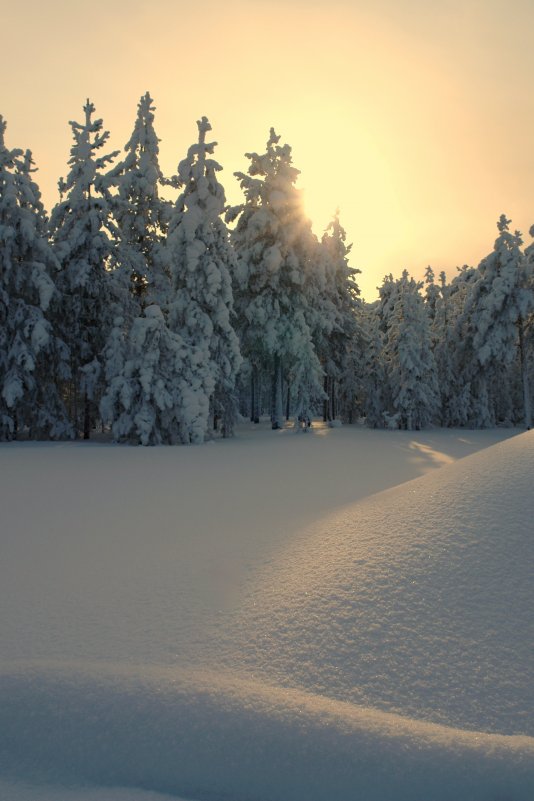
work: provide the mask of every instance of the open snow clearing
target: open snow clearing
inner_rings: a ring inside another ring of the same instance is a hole
[[[534,781],[533,663],[532,659],[534,431],[495,442],[513,432],[372,432],[359,429],[320,429],[308,437],[244,428],[240,438],[206,447],[146,450],[93,445],[0,446],[4,480],[1,575],[0,797],[13,801],[165,801],[167,796],[198,801],[451,801],[530,800]]]

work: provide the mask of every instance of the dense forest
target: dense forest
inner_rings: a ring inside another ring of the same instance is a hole
[[[152,99],[148,93],[140,99],[132,134],[122,154],[105,152],[109,135],[88,100],[82,122],[70,122],[73,140],[66,178],[59,181],[60,199],[49,215],[42,204],[31,153],[5,146],[5,121],[0,117],[0,439],[71,439],[107,430],[113,440],[144,444],[199,443],[212,436],[229,436],[237,419],[270,416],[273,427],[321,415],[325,421],[364,422],[371,427],[418,429],[429,425],[477,427],[531,425],[534,336],[534,244],[524,248],[521,236],[502,214],[493,248],[477,267],[462,266],[451,281],[428,266],[423,282],[403,271],[401,277],[385,276],[375,303],[360,299],[356,269],[349,266],[350,246],[337,214],[319,241],[304,213],[290,147],[271,129],[265,152],[246,154],[249,170],[236,174],[244,196],[239,206],[227,206],[206,118],[198,122],[198,135],[172,177],[165,177],[160,169]]]

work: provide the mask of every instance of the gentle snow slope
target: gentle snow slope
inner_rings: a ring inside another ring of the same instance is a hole
[[[357,428],[319,429],[312,435],[295,434],[289,430],[274,432],[262,426],[240,429],[238,438],[196,448],[137,448],[81,443],[0,445],[0,638],[2,659],[106,660],[115,662],[181,664],[203,660],[206,646],[210,652],[211,627],[225,628],[227,613],[241,606],[246,582],[255,578],[267,561],[275,562],[302,527],[346,504],[422,474],[514,432],[385,432]]]
[[[246,660],[257,676],[259,667],[270,682],[300,685],[308,691],[448,725],[507,734],[534,734],[534,432],[530,432],[354,505],[324,519],[281,552],[276,563],[252,589],[235,627],[238,647],[231,667],[238,668]]]
[[[0,723],[0,799],[8,801],[49,801],[55,792],[21,783],[31,781],[63,786],[81,784],[132,788],[131,801],[154,801],[155,791],[202,801],[464,801],[531,801],[534,784],[534,735],[532,715],[533,501],[534,433],[521,435],[398,487],[350,505],[360,486],[392,486],[391,476],[410,478],[432,465],[451,460],[459,442],[435,435],[373,437],[374,432],[333,431],[314,437],[276,437],[261,443],[223,443],[203,449],[18,448],[9,452],[12,468],[4,483],[9,507],[2,539]],[[59,801],[89,801],[91,790],[58,791]],[[130,801],[126,791],[102,789],[98,801]],[[346,443],[351,443],[352,477],[336,472],[336,453],[345,471],[350,461]],[[257,501],[262,481],[267,489],[263,517]],[[203,547],[215,548],[200,575]],[[320,507],[329,514],[309,528]],[[388,465],[387,477],[378,477],[379,462]],[[208,466],[233,465],[219,475]],[[331,467],[319,470],[319,453]]]

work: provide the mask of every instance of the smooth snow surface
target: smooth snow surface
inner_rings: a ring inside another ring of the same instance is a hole
[[[491,445],[514,432],[373,432],[356,428],[316,429],[310,436],[243,426],[236,440],[195,448],[127,448],[80,444],[0,446],[3,509],[0,563],[0,799],[7,801],[167,801],[168,797],[204,801],[465,801],[532,801],[534,784],[533,646],[533,500],[534,431]]]
[[[534,703],[526,705],[526,698],[534,699],[534,486],[534,434],[528,434],[464,459],[458,463],[348,507],[320,521],[289,546],[244,602],[235,633],[240,646],[234,668],[246,661],[256,673],[259,667],[271,681],[296,684],[316,693],[461,728],[534,736]]]

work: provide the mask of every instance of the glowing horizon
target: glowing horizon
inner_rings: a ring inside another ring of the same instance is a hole
[[[362,270],[359,281],[363,297],[372,301],[385,273],[399,275],[404,268],[420,280],[428,263],[452,277],[457,265],[476,264],[492,249],[498,216],[505,212],[529,243],[528,230],[534,219],[534,160],[531,155],[534,110],[527,102],[534,55],[528,39],[534,18],[534,6],[527,0],[510,0],[505,18],[498,0],[450,0],[434,6],[419,0],[377,0],[372,9],[358,0],[324,1],[232,0],[223,7],[210,0],[193,9],[188,3],[157,0],[148,8],[136,0],[117,0],[110,9],[103,0],[95,0],[90,19],[81,3],[23,1],[4,9],[5,30],[16,30],[22,18],[29,20],[22,37],[6,36],[4,51],[10,75],[2,90],[0,112],[7,121],[7,147],[31,148],[39,171],[36,176],[48,210],[57,200],[56,181],[66,172],[71,142],[68,119],[81,119],[83,102],[89,96],[111,134],[109,151],[122,148],[130,136],[140,96],[148,89],[154,99],[162,170],[170,175],[196,137],[196,120],[206,114],[212,125],[217,159],[224,169],[220,176],[230,203],[238,203],[242,196],[233,172],[247,170],[246,151],[263,152],[271,125],[290,146],[305,196],[305,207],[319,237],[339,206],[341,222],[352,245],[351,264]]]

